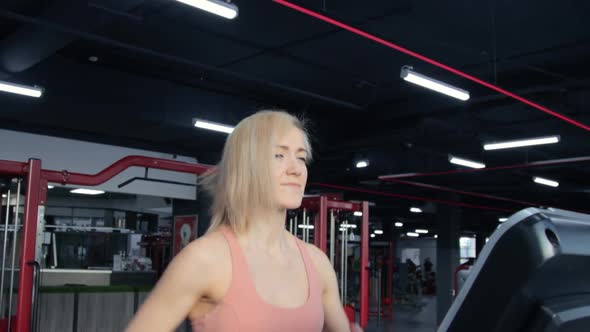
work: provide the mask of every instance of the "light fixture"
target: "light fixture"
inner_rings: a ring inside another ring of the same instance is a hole
[[[539,177],[534,177],[533,180],[536,183],[546,185],[546,186],[557,187],[559,186],[559,182],[543,178]]]
[[[363,215],[364,214],[360,211],[356,211],[352,214],[354,214],[354,216],[359,216],[359,217]]]
[[[299,223],[298,228],[307,229],[314,229],[314,225],[308,225],[300,224]]]
[[[194,125],[196,127],[215,131],[227,133],[229,134],[233,132],[234,128],[234,127],[229,126],[215,123],[198,119],[193,119]]]
[[[498,221],[500,222],[504,222],[508,220],[508,218],[499,218]]]
[[[55,187],[52,185],[48,185],[47,189],[48,187],[48,189],[52,189]]]
[[[409,232],[405,234],[409,237],[419,237],[419,234],[414,232]]]
[[[44,91],[43,88],[35,86],[32,87],[13,83],[4,81],[0,81],[0,91],[2,91],[21,95],[38,98],[41,97]]]
[[[502,142],[484,144],[484,150],[494,150],[512,148],[529,146],[549,144],[552,144],[560,142],[560,136],[556,135],[557,136],[553,136],[534,138]]]
[[[437,239],[438,237],[437,233],[436,235],[435,233],[434,238]]]
[[[465,101],[470,98],[469,92],[465,90],[458,88],[448,84],[429,77],[415,72],[410,66],[402,66],[400,77],[407,81],[421,86],[438,92],[461,100]]]
[[[345,223],[347,224],[342,224],[341,223],[340,228],[351,228],[356,229],[357,227],[357,225],[355,224],[349,224]]]
[[[403,223],[399,222],[397,222],[393,225],[395,225],[395,227],[403,227]]]
[[[375,234],[370,234],[370,237],[373,238],[375,237]]]
[[[423,212],[422,209],[415,207],[411,207],[410,210],[410,212],[415,213],[421,213]]]
[[[415,232],[421,234],[428,234],[428,230],[422,229],[416,229]]]
[[[359,160],[356,164],[356,168],[364,168],[368,166],[369,165],[369,161],[367,160]]]
[[[485,164],[479,162],[471,161],[466,159],[460,158],[450,155],[449,156],[449,162],[453,164],[464,166],[472,168],[479,169],[485,168]]]
[[[383,230],[374,230],[374,234],[378,234],[379,235],[383,234]]]
[[[6,194],[2,194],[2,198],[6,198],[8,196]]]
[[[176,0],[186,4],[209,12],[229,19],[234,19],[238,14],[238,7],[232,3],[216,0]]]
[[[79,194],[92,195],[97,195],[104,194],[105,192],[101,190],[97,190],[81,188],[77,188],[79,189],[74,189],[69,192],[72,193]]]

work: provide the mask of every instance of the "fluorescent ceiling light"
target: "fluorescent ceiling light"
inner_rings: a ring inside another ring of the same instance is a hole
[[[557,187],[559,186],[559,182],[543,178],[539,177],[534,177],[533,180],[536,183],[546,185],[546,186]]]
[[[469,92],[465,90],[458,88],[448,84],[429,77],[415,72],[408,66],[402,67],[400,77],[407,81],[452,97],[465,101],[470,98]]]
[[[415,213],[422,213],[423,211],[419,208],[415,207],[411,207],[410,210],[410,212]]]
[[[186,4],[209,12],[229,19],[234,19],[238,14],[238,7],[231,3],[222,1],[214,0],[176,0]]]
[[[215,123],[198,119],[194,119],[194,126],[200,128],[216,131],[221,132],[227,133],[229,134],[233,132],[234,128],[234,127],[229,126]]]
[[[397,222],[393,225],[395,225],[395,227],[403,227],[403,223],[399,222]]]
[[[48,185],[47,189],[48,187],[48,189],[52,189],[55,187],[52,185]]]
[[[498,221],[500,222],[504,222],[508,220],[508,218],[499,218]]]
[[[80,194],[91,195],[95,195],[104,194],[105,192],[101,190],[97,190],[81,188],[77,188],[79,189],[74,189],[69,192],[71,193]]]
[[[380,234],[378,235],[383,234],[383,230],[374,230],[374,234]]]
[[[314,229],[314,225],[308,225],[300,224],[299,223],[298,228],[307,229]]]
[[[494,150],[512,148],[537,145],[552,144],[560,142],[560,136],[550,136],[548,137],[544,137],[527,139],[511,141],[492,143],[484,144],[484,150]]]
[[[0,91],[22,95],[32,97],[38,98],[42,96],[44,90],[42,88],[35,86],[33,87],[17,84],[4,81],[0,81]]]
[[[419,234],[417,233],[411,232],[409,232],[405,234],[409,237],[419,237]]]
[[[416,229],[415,232],[421,234],[428,234],[428,230],[420,229]]]
[[[364,214],[360,211],[355,211],[354,214],[354,216],[361,216]]]
[[[435,233],[434,238],[437,239],[438,237],[437,233],[436,235]]]
[[[2,198],[6,198],[8,196],[6,194],[2,194]]]
[[[343,228],[351,228],[356,229],[357,227],[357,225],[355,224],[341,224],[340,227]]]
[[[477,169],[485,168],[485,164],[461,158],[460,158],[450,155],[449,158],[449,162],[453,164],[464,166]]]
[[[364,168],[368,166],[369,164],[370,163],[366,160],[361,160],[363,161],[358,161],[356,164],[356,168]]]
[[[370,237],[373,238],[375,237],[375,234],[370,234]]]

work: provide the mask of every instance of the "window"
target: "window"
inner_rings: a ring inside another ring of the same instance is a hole
[[[467,262],[469,258],[475,258],[476,256],[476,239],[473,237],[461,237],[459,242],[460,248],[460,264]]]

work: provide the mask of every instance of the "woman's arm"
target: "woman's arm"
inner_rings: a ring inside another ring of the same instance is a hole
[[[126,332],[173,331],[187,316],[194,305],[209,289],[211,281],[211,260],[210,239],[202,238],[191,243],[176,256],[167,268],[162,277],[126,328]]]
[[[324,313],[324,332],[362,332],[362,329],[357,325],[351,325],[344,311],[340,298],[337,278],[334,270],[327,256],[319,249],[313,245],[309,245],[308,248],[311,248],[312,256],[321,279],[323,292],[322,296]]]

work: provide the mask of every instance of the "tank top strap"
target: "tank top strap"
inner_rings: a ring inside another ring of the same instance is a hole
[[[310,256],[307,248],[305,242],[296,237],[295,237],[297,245],[301,254],[306,271],[307,275],[310,298],[308,303],[314,302],[311,299],[317,296],[321,298],[321,286],[320,277],[318,272]]]
[[[252,295],[253,288],[251,289],[252,285],[249,284],[250,277],[249,270],[245,256],[242,251],[234,232],[227,225],[219,228],[220,229],[228,244],[230,250],[232,270],[231,283],[230,287],[225,297],[226,300],[232,300],[235,293],[241,296]]]

